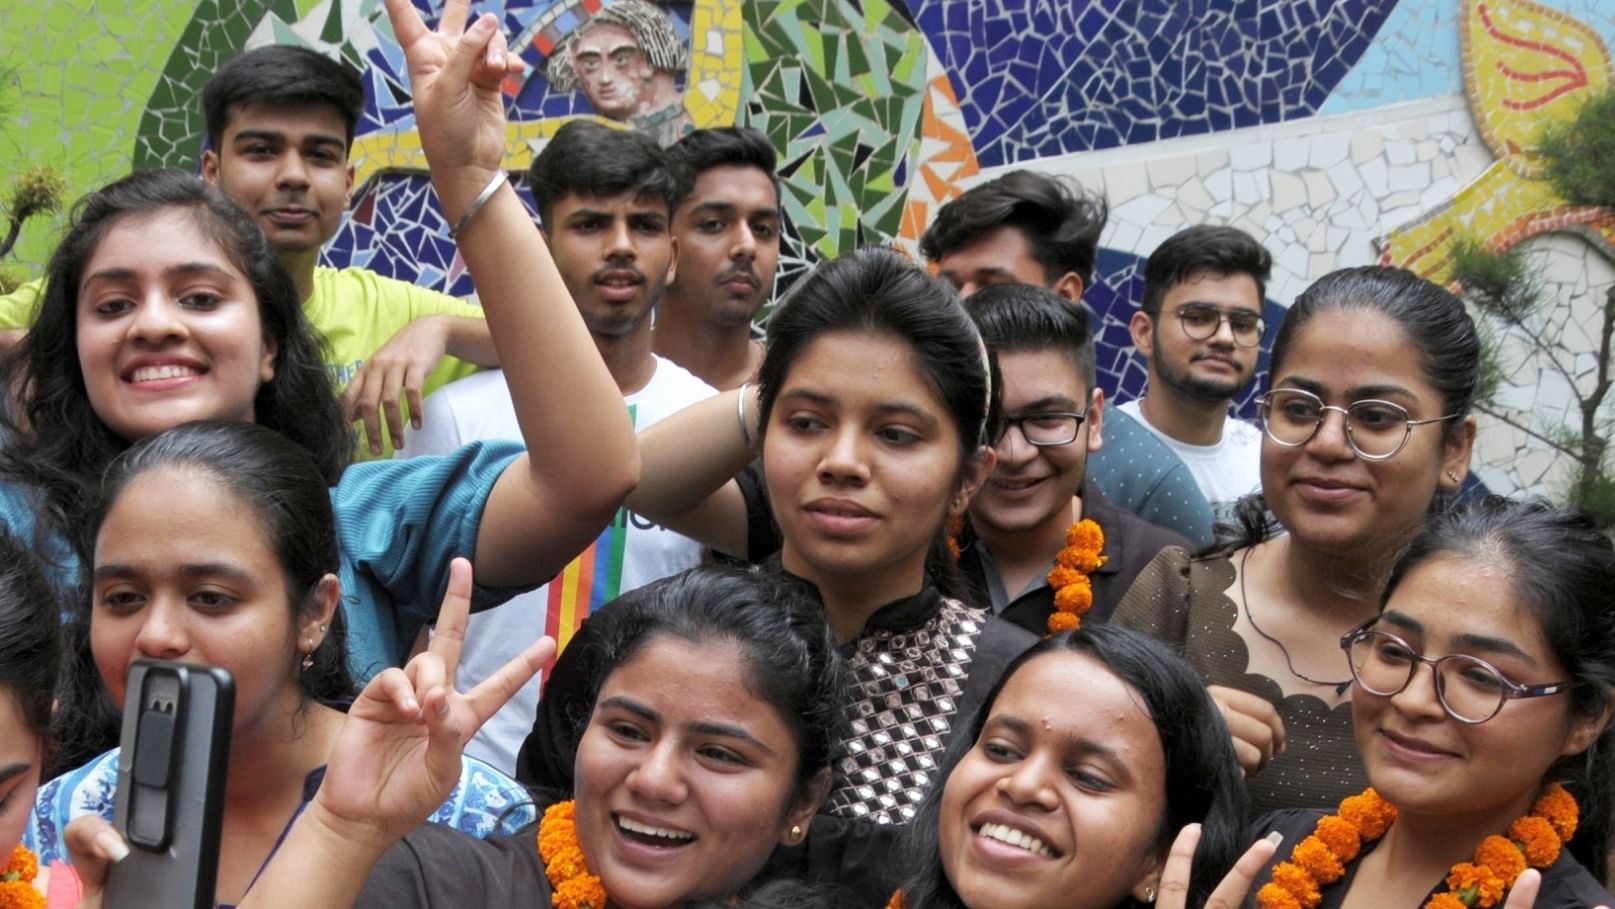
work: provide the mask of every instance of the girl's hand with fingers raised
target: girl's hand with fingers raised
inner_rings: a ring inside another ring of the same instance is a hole
[[[411,0],[385,0],[392,26],[406,57],[420,139],[435,176],[465,169],[479,171],[485,176],[500,167],[505,148],[505,110],[500,86],[505,76],[522,73],[524,65],[519,56],[508,51],[497,17],[486,12],[467,25],[470,0],[447,0],[435,31],[428,29]]]
[[[1203,909],[1241,909],[1257,877],[1270,862],[1281,840],[1277,833],[1252,844],[1219,883],[1203,904]],[[1182,829],[1174,841],[1162,870],[1156,904],[1159,909],[1202,909],[1202,906],[1188,907],[1190,881],[1195,851],[1200,839],[1201,824],[1189,824]]]
[[[469,561],[458,557],[451,565],[450,580],[429,647],[401,669],[391,668],[373,678],[351,707],[329,762],[324,781],[310,809],[320,811],[326,824],[363,830],[368,838],[397,839],[424,821],[448,796],[460,777],[462,748],[478,728],[554,656],[555,642],[546,636],[467,693],[460,693],[453,687],[469,613],[473,574]]]

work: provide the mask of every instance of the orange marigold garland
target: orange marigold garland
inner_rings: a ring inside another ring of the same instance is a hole
[[[45,897],[35,888],[34,883],[38,870],[37,858],[33,852],[18,843],[4,867],[0,869],[0,909],[43,909],[46,904]]]
[[[1091,519],[1083,519],[1073,524],[1066,533],[1066,545],[1057,555],[1054,566],[1047,575],[1047,582],[1054,592],[1054,610],[1048,618],[1047,625],[1050,635],[1080,628],[1082,618],[1092,606],[1093,595],[1090,575],[1107,561],[1108,557],[1101,554],[1104,546],[1104,534],[1098,523]]]
[[[554,803],[545,812],[537,832],[537,848],[545,867],[545,873],[553,888],[553,909],[606,909],[607,897],[599,877],[590,873],[580,846],[575,824],[575,806],[573,800]]]
[[[1444,881],[1449,889],[1430,897],[1422,909],[1486,909],[1498,905],[1526,867],[1547,868],[1557,861],[1564,842],[1573,835],[1579,820],[1579,809],[1570,793],[1555,782],[1534,802],[1531,813],[1512,822],[1507,836],[1489,835],[1476,848],[1472,861],[1455,864]],[[1343,800],[1337,813],[1321,819],[1314,833],[1297,843],[1289,860],[1274,866],[1270,881],[1257,894],[1258,909],[1314,909],[1321,901],[1321,888],[1342,878],[1345,864],[1357,857],[1363,843],[1379,839],[1395,819],[1397,809],[1371,789]]]

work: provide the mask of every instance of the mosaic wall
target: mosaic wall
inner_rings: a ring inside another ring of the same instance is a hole
[[[1141,392],[1145,375],[1126,338],[1144,256],[1179,227],[1202,220],[1235,224],[1264,239],[1276,258],[1268,321],[1312,279],[1336,267],[1386,260],[1443,279],[1452,238],[1473,235],[1502,248],[1523,242],[1548,269],[1559,306],[1545,317],[1540,337],[1504,338],[1508,385],[1483,425],[1477,469],[1484,482],[1501,490],[1555,491],[1566,467],[1550,444],[1574,383],[1589,382],[1597,302],[1615,277],[1609,264],[1615,225],[1607,213],[1567,208],[1538,177],[1528,151],[1536,131],[1614,81],[1615,7],[1603,0],[1290,0],[1270,3],[1175,0],[675,0],[658,3],[669,34],[689,59],[670,79],[678,100],[655,124],[618,115],[548,68],[582,22],[618,0],[479,0],[475,8],[498,13],[530,68],[507,84],[509,165],[519,171],[561,122],[582,115],[664,130],[740,122],[763,130],[780,150],[790,231],[783,284],[819,259],[862,243],[893,240],[910,248],[940,205],[970,184],[1018,166],[1065,174],[1104,191],[1114,208],[1090,301],[1102,317],[1102,383],[1122,399]],[[399,53],[378,0],[209,0],[191,3],[70,1],[9,7],[0,34],[0,64],[14,70],[0,85],[0,111],[12,116],[0,138],[0,179],[28,160],[56,162],[80,191],[141,165],[193,167],[203,139],[195,92],[219,61],[262,42],[303,43],[340,55],[364,70],[369,97],[354,156],[360,184],[350,218],[326,253],[332,264],[357,264],[462,294],[472,291],[425,178]],[[19,256],[35,267],[47,254],[53,225],[40,220],[26,231]]]

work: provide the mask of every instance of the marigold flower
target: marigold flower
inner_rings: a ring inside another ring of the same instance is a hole
[[[1519,844],[1529,865],[1539,868],[1545,868],[1557,861],[1562,844],[1552,824],[1544,818],[1530,815],[1515,820],[1508,830],[1508,836]]]
[[[1361,794],[1349,797],[1342,801],[1340,808],[1339,815],[1357,827],[1363,840],[1373,840],[1382,836],[1396,817],[1396,807],[1385,800],[1372,788],[1368,788]]]
[[[1104,546],[1104,536],[1101,528],[1097,522],[1090,518],[1085,518],[1072,525],[1068,530],[1066,536],[1066,545],[1098,553]]]
[[[552,899],[553,909],[606,909],[606,894],[599,878],[591,875],[570,878],[556,885]]]
[[[1336,815],[1329,815],[1320,820],[1314,833],[1342,862],[1349,862],[1356,858],[1360,850],[1361,838],[1357,827],[1350,822]]]
[[[20,880],[0,882],[0,909],[44,909],[46,904],[44,896],[37,891],[31,882]]]
[[[1292,854],[1291,860],[1323,885],[1332,884],[1344,875],[1344,866],[1337,856],[1316,836],[1308,836],[1298,844]]]
[[[1568,841],[1573,837],[1579,822],[1579,807],[1573,796],[1560,783],[1552,783],[1535,802],[1531,813],[1543,817],[1551,824],[1561,841]]]
[[[1465,902],[1452,892],[1442,892],[1435,895],[1424,905],[1423,909],[1471,909]]]
[[[1276,883],[1268,883],[1259,890],[1257,896],[1258,909],[1311,909],[1311,906],[1304,906],[1294,894]]]
[[[1081,617],[1071,612],[1055,611],[1048,618],[1047,625],[1050,635],[1078,629],[1081,624]]]
[[[1445,880],[1450,890],[1468,905],[1488,909],[1500,899],[1505,888],[1503,883],[1491,869],[1485,866],[1466,862],[1454,865]]]
[[[34,853],[19,843],[14,848],[5,866],[0,869],[0,881],[12,881],[16,880],[31,881],[36,877],[38,868],[36,857]]]
[[[1475,864],[1487,867],[1503,881],[1505,887],[1511,887],[1518,876],[1527,866],[1526,860],[1519,847],[1505,837],[1494,835],[1485,838],[1475,851]]]
[[[1092,606],[1093,598],[1091,589],[1087,584],[1066,586],[1057,590],[1054,596],[1054,604],[1057,610],[1077,614],[1085,613]]]
[[[1046,577],[1049,586],[1057,590],[1068,585],[1089,583],[1086,575],[1075,569],[1062,565],[1056,564],[1048,573]]]
[[[1273,868],[1272,881],[1291,893],[1303,906],[1312,906],[1321,901],[1321,894],[1318,882],[1302,868],[1292,862],[1282,862]]]

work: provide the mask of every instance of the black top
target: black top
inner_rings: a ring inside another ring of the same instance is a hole
[[[1540,890],[1533,909],[1588,909],[1599,906],[1615,906],[1615,898],[1565,848],[1555,864],[1543,872]],[[1254,824],[1253,840],[1276,830],[1284,835],[1284,841],[1273,861],[1258,877],[1253,885],[1247,905],[1254,905],[1255,894],[1271,879],[1272,869],[1278,862],[1288,860],[1296,844],[1314,831],[1319,820],[1329,812],[1319,810],[1286,809],[1267,813]],[[1364,844],[1358,859],[1346,864],[1346,873],[1340,880],[1321,889],[1322,899],[1318,909],[1339,909],[1361,865],[1361,856],[1374,850],[1379,841]],[[1422,906],[1439,890],[1446,890],[1445,881],[1436,881],[1431,889],[1416,904]]]
[[[1083,516],[1098,522],[1105,539],[1102,554],[1109,558],[1091,576],[1094,604],[1084,618],[1089,621],[1106,622],[1139,574],[1162,549],[1173,546],[1192,552],[1193,546],[1182,535],[1155,525],[1116,505],[1090,481],[1084,483],[1082,492]],[[1001,597],[1015,599],[1001,605],[993,594],[989,571],[996,575],[996,567],[981,540],[972,538],[962,541],[960,567],[970,583],[973,602],[991,605],[1000,617],[1039,636],[1047,633],[1047,621],[1053,610],[1054,590],[1044,582],[1025,592],[1004,591]]]
[[[355,904],[355,909],[467,909],[471,907],[541,907],[551,905],[551,891],[532,831],[514,836],[479,840],[442,825],[424,824],[391,847],[376,866]]]

